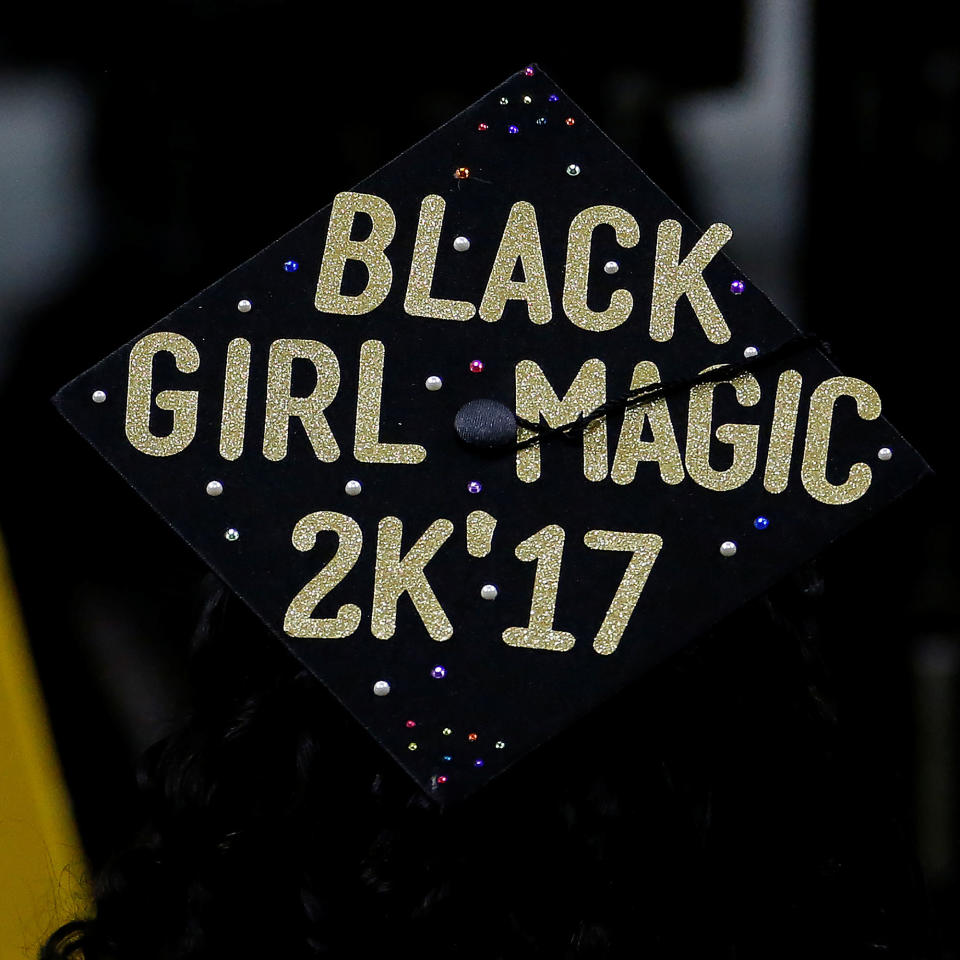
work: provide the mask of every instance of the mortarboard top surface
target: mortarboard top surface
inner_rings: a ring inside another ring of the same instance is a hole
[[[811,344],[763,363],[799,332],[722,252],[730,228],[699,229],[536,67],[520,72],[389,164],[63,388],[54,400],[62,413],[328,687],[427,791],[441,802],[465,796],[915,484],[928,467],[880,414],[880,399],[867,383],[845,376]],[[755,356],[754,366],[734,382],[701,385],[595,421],[581,435],[492,450],[462,441],[454,418],[471,400],[495,400],[528,421],[556,426],[648,382],[688,380],[707,368]]]

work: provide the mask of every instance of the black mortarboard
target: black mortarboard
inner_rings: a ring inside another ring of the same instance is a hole
[[[722,253],[732,230],[719,223],[702,232],[538,69],[529,67],[61,390],[57,407],[431,794],[443,800],[467,794],[912,486],[927,471],[924,461],[880,415],[880,398],[867,382],[841,374]]]

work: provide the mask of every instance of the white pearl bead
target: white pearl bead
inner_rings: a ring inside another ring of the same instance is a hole
[[[107,398],[106,392],[102,390],[95,390],[92,394],[91,398],[94,403],[101,404],[105,402]]]
[[[482,587],[480,592],[482,598],[486,600],[493,600],[497,598],[498,594],[498,588],[492,584],[487,584]]]
[[[454,249],[458,252],[465,252],[469,250],[471,245],[470,239],[464,236],[459,236],[454,239],[453,244]]]
[[[230,528],[226,530],[224,535],[225,539],[231,542],[238,540],[240,535],[238,530],[234,528]]]
[[[604,272],[611,275],[617,273],[619,269],[619,265],[618,262],[612,260],[605,263],[604,268]]]
[[[758,356],[758,348],[754,346],[747,346],[743,352],[743,356],[748,359]]]
[[[382,680],[377,680],[373,686],[373,694],[379,697],[387,696],[390,693],[391,689],[389,682]]]
[[[252,308],[252,302],[246,299],[243,299],[238,302],[237,307],[238,311],[242,313],[248,313]]]
[[[223,486],[221,482],[217,480],[214,480],[207,483],[206,488],[206,492],[209,496],[214,497],[220,496],[223,492]]]
[[[428,391],[434,392],[440,390],[443,384],[440,376],[432,375],[425,380],[425,386]]]
[[[888,447],[883,447],[878,450],[877,457],[882,461],[888,461],[892,458],[893,454],[892,450]]]
[[[732,541],[724,541],[720,547],[720,552],[723,557],[733,557],[737,552],[737,544]]]
[[[362,486],[360,482],[356,480],[351,480],[346,483],[344,488],[345,492],[348,496],[356,496],[362,492]]]

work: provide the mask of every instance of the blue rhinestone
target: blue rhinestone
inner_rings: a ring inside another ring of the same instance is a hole
[[[557,102],[559,98],[557,94],[551,94],[548,98],[549,103],[550,102]]]
[[[283,265],[285,272],[295,272],[298,270],[299,266],[298,262],[294,260],[286,260]]]
[[[441,758],[443,762],[448,762],[448,763],[452,761],[452,756],[448,755],[443,755],[442,758]]]
[[[519,128],[515,125],[510,125],[507,132],[510,134],[519,134]]]
[[[764,516],[757,516],[753,522],[754,527],[758,530],[765,530],[769,525],[769,519]]]
[[[476,758],[478,759],[475,759],[473,765],[478,768],[484,766],[484,760],[480,758]]]

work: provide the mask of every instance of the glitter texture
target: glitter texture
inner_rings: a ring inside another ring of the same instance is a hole
[[[658,462],[661,479],[668,484],[678,484],[684,479],[685,474],[666,400],[662,398],[652,402],[632,405],[626,408],[610,474],[612,481],[623,486],[634,481],[638,462]],[[660,382],[660,372],[652,361],[643,361],[635,365],[631,381],[631,389],[636,389]],[[653,439],[648,441],[641,439],[648,421]]]
[[[564,529],[554,524],[547,526],[517,545],[514,552],[517,558],[525,562],[536,561],[536,566],[528,627],[510,627],[503,631],[502,640],[509,646],[562,652],[570,650],[576,641],[572,634],[554,630],[553,625],[565,535]]]
[[[741,406],[752,407],[760,401],[760,388],[756,378],[749,374],[741,374],[733,379],[697,385],[690,392],[685,464],[690,477],[703,488],[718,491],[728,491],[740,487],[750,479],[756,467],[759,427],[754,424],[722,424],[712,429],[714,391],[720,383],[730,383],[734,386],[737,401]],[[733,446],[732,464],[727,470],[717,471],[710,464],[711,433],[721,442]],[[714,365],[701,372],[718,369],[720,365]]]
[[[590,530],[584,536],[584,545],[594,550],[632,552],[631,557],[625,572],[593,643],[594,651],[607,656],[616,650],[635,608],[663,544],[662,538],[657,534],[601,530]]]
[[[463,321],[471,319],[476,314],[476,308],[471,302],[432,298],[431,293],[445,207],[445,200],[437,195],[429,195],[422,200],[404,304],[405,313],[412,316]]]
[[[473,557],[480,558],[487,556],[492,548],[492,541],[497,523],[496,519],[488,513],[482,510],[474,510],[467,516],[466,527],[466,544],[469,555]]]
[[[393,280],[392,266],[384,251],[393,239],[396,229],[396,220],[392,209],[386,201],[374,195],[345,191],[336,195],[332,207],[314,304],[320,312],[352,316],[362,315],[371,312],[383,302],[389,292]],[[362,261],[367,268],[368,280],[366,288],[359,295],[346,295],[339,292],[347,259]],[[367,238],[353,241],[350,237],[356,213],[366,213],[371,219],[371,228]]]
[[[378,340],[367,340],[361,344],[356,414],[356,426],[354,446],[354,458],[361,463],[385,463],[418,464],[426,458],[426,449],[418,444],[380,442],[379,433],[385,350],[384,344]]]
[[[853,377],[839,376],[823,381],[813,392],[810,399],[806,440],[801,470],[801,480],[805,489],[815,499],[824,504],[841,505],[855,501],[865,494],[870,485],[872,477],[871,469],[866,463],[856,462],[850,468],[848,478],[843,484],[832,484],[826,476],[831,428],[835,402],[841,396],[855,398],[858,416],[864,420],[875,420],[881,414],[881,400],[875,389],[865,382]]]
[[[244,447],[251,345],[246,338],[233,338],[228,345],[225,370],[219,451],[224,460],[234,461],[240,457]]]
[[[288,636],[300,638],[337,639],[349,636],[357,630],[361,617],[360,608],[354,604],[345,604],[339,608],[336,616],[331,618],[314,618],[313,614],[321,600],[350,573],[360,554],[363,540],[361,529],[355,520],[345,515],[330,511],[318,511],[302,518],[295,526],[291,538],[294,548],[300,552],[309,552],[315,547],[317,533],[334,531],[338,537],[338,545],[334,556],[292,599],[285,614],[283,628]]]
[[[650,337],[661,343],[673,337],[676,305],[681,296],[686,295],[708,339],[715,344],[726,343],[732,335],[703,277],[703,271],[732,236],[731,227],[721,223],[711,225],[681,262],[680,255],[682,227],[676,220],[668,219],[661,222],[658,228],[650,322]]]
[[[264,429],[263,453],[268,460],[279,461],[285,458],[287,451],[289,420],[293,417],[299,417],[318,460],[329,463],[338,459],[340,451],[323,411],[333,400],[339,388],[340,372],[337,357],[329,347],[317,340],[277,339],[270,346],[267,380],[267,396]],[[291,396],[292,367],[294,359],[303,359],[312,362],[316,371],[316,386],[308,397]]]
[[[507,302],[514,299],[526,301],[529,319],[538,324],[547,323],[552,318],[552,306],[546,277],[537,218],[533,205],[525,201],[517,201],[511,208],[482,300],[479,312],[484,321],[493,322],[500,320]],[[522,268],[524,281],[512,281],[518,261]]]
[[[534,423],[539,423],[541,413],[549,426],[556,426],[572,421],[579,415],[589,413],[604,403],[606,398],[606,370],[603,361],[595,358],[586,360],[561,401],[536,362],[522,359],[517,365],[515,374],[516,415]],[[584,474],[589,481],[601,481],[607,476],[607,439],[606,418],[597,418],[583,432],[583,456]],[[540,444],[533,444],[516,452],[516,475],[523,482],[534,482],[539,478],[541,467]],[[531,435],[530,431],[518,427],[518,441]]]
[[[787,489],[792,460],[797,418],[802,384],[802,378],[799,372],[792,370],[785,370],[779,376],[763,483],[765,489],[771,493],[781,493]]]
[[[151,456],[164,457],[180,453],[193,439],[196,431],[198,395],[197,390],[165,390],[158,392],[153,401],[157,408],[173,412],[173,429],[166,436],[157,436],[150,432],[150,416],[154,358],[157,353],[166,352],[173,355],[179,373],[194,373],[199,369],[200,357],[195,345],[187,338],[173,332],[156,332],[142,337],[131,349],[129,360],[125,431],[127,438],[136,449]]]
[[[623,288],[612,291],[609,305],[604,311],[594,311],[588,305],[588,287],[591,243],[595,229],[602,224],[614,227],[616,242],[623,248],[632,248],[638,243],[640,234],[638,223],[632,215],[619,207],[608,205],[594,205],[580,212],[574,217],[569,228],[566,265],[562,301],[564,312],[573,323],[583,329],[598,332],[614,329],[626,321],[633,310],[633,295]]]
[[[403,525],[398,517],[386,516],[379,523],[371,621],[372,634],[381,639],[388,639],[395,634],[397,602],[404,593],[408,593],[428,633],[435,641],[449,640],[453,633],[452,625],[436,597],[424,573],[424,568],[450,536],[454,528],[451,521],[444,519],[435,520],[417,540],[402,559],[400,555]]]

